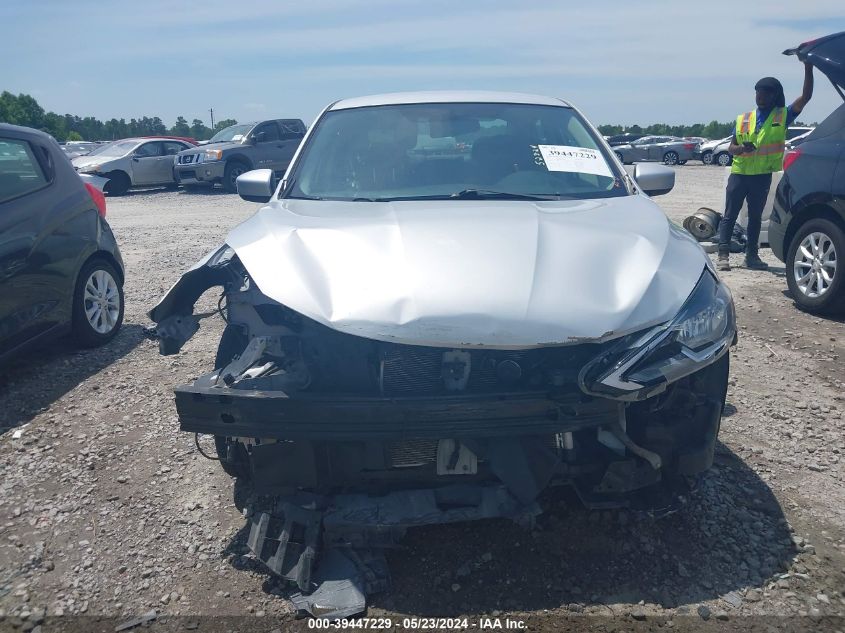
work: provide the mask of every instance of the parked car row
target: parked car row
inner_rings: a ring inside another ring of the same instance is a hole
[[[682,165],[692,158],[698,149],[698,142],[686,139],[668,136],[645,136],[626,144],[616,145],[612,147],[618,159],[624,164],[629,164],[642,161],[657,161],[669,165]]]
[[[279,119],[233,125],[220,131],[209,141],[200,146],[194,139],[174,136],[142,137],[118,140],[97,148],[85,155],[78,155],[71,160],[77,172],[100,176],[108,180],[104,190],[110,195],[124,195],[130,188],[152,186],[182,186],[186,189],[220,183],[229,192],[235,193],[235,180],[240,174],[255,168],[270,168],[279,176],[283,174],[305,132],[305,124],[299,119]]]
[[[699,150],[694,157],[700,160],[706,165],[731,166],[733,158],[729,151],[729,148],[733,135],[721,139],[702,143]],[[787,130],[787,148],[800,144],[813,130],[813,127],[803,126],[790,126]]]

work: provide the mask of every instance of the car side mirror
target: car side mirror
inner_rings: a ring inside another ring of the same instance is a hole
[[[632,176],[637,185],[649,196],[656,196],[663,195],[670,192],[674,188],[675,180],[675,171],[667,166],[644,163],[639,163],[635,165]]]
[[[236,179],[236,185],[239,196],[243,199],[251,202],[266,203],[270,201],[274,191],[273,183],[274,177],[274,172],[270,169],[259,169],[245,172]]]

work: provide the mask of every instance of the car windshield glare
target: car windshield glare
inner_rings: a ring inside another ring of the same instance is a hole
[[[226,142],[239,141],[252,129],[253,125],[251,124],[242,124],[240,125],[234,125],[226,128],[217,133],[210,139],[209,143]]]
[[[628,195],[623,176],[609,159],[598,136],[573,108],[562,106],[502,103],[427,103],[364,107],[326,112],[317,124],[289,178],[284,197],[363,201],[438,199],[543,199],[596,198]]]
[[[97,155],[105,157],[118,157],[126,155],[137,146],[139,142],[135,140],[130,140],[128,141],[117,141],[110,144],[97,152]]]

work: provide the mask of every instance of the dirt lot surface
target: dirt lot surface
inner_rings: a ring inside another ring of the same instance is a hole
[[[750,271],[738,266],[723,276],[735,295],[740,331],[716,462],[693,501],[680,513],[657,521],[622,511],[588,512],[566,493],[549,497],[537,528],[529,532],[502,520],[412,530],[404,548],[389,555],[394,590],[374,597],[368,616],[389,618],[401,628],[403,617],[463,616],[477,629],[483,617],[521,623],[532,629],[556,630],[568,615],[568,627],[627,631],[642,626],[681,631],[704,627],[741,628],[757,623],[765,630],[845,630],[845,620],[824,618],[845,613],[845,325],[798,311],[787,294],[783,266],[763,250],[770,272]],[[0,627],[28,630],[41,623],[45,630],[81,622],[90,630],[155,610],[159,624],[187,630],[246,630],[306,628],[303,621],[294,623],[285,588],[247,553],[246,525],[232,480],[195,450],[193,436],[179,432],[170,388],[210,369],[222,326],[219,318],[208,319],[179,356],[159,357],[156,342],[145,337],[146,312],[187,267],[223,240],[227,231],[258,208],[229,194],[147,191],[109,200],[108,218],[118,238],[127,266],[125,326],[116,340],[106,348],[81,352],[64,343],[3,368],[0,377]],[[722,169],[691,164],[677,169],[676,191],[655,200],[677,222],[701,205],[722,208]],[[198,620],[197,616],[253,616],[247,620]],[[217,298],[207,293],[198,309],[211,310]]]

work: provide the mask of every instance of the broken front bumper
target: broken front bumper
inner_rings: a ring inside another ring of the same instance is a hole
[[[618,421],[620,404],[609,400],[576,396],[553,398],[544,393],[505,393],[484,395],[388,398],[299,393],[291,398],[286,393],[215,387],[199,387],[189,385],[176,388],[176,404],[182,431],[237,437],[255,437],[288,440],[325,440],[424,439],[518,436],[574,431]]]

